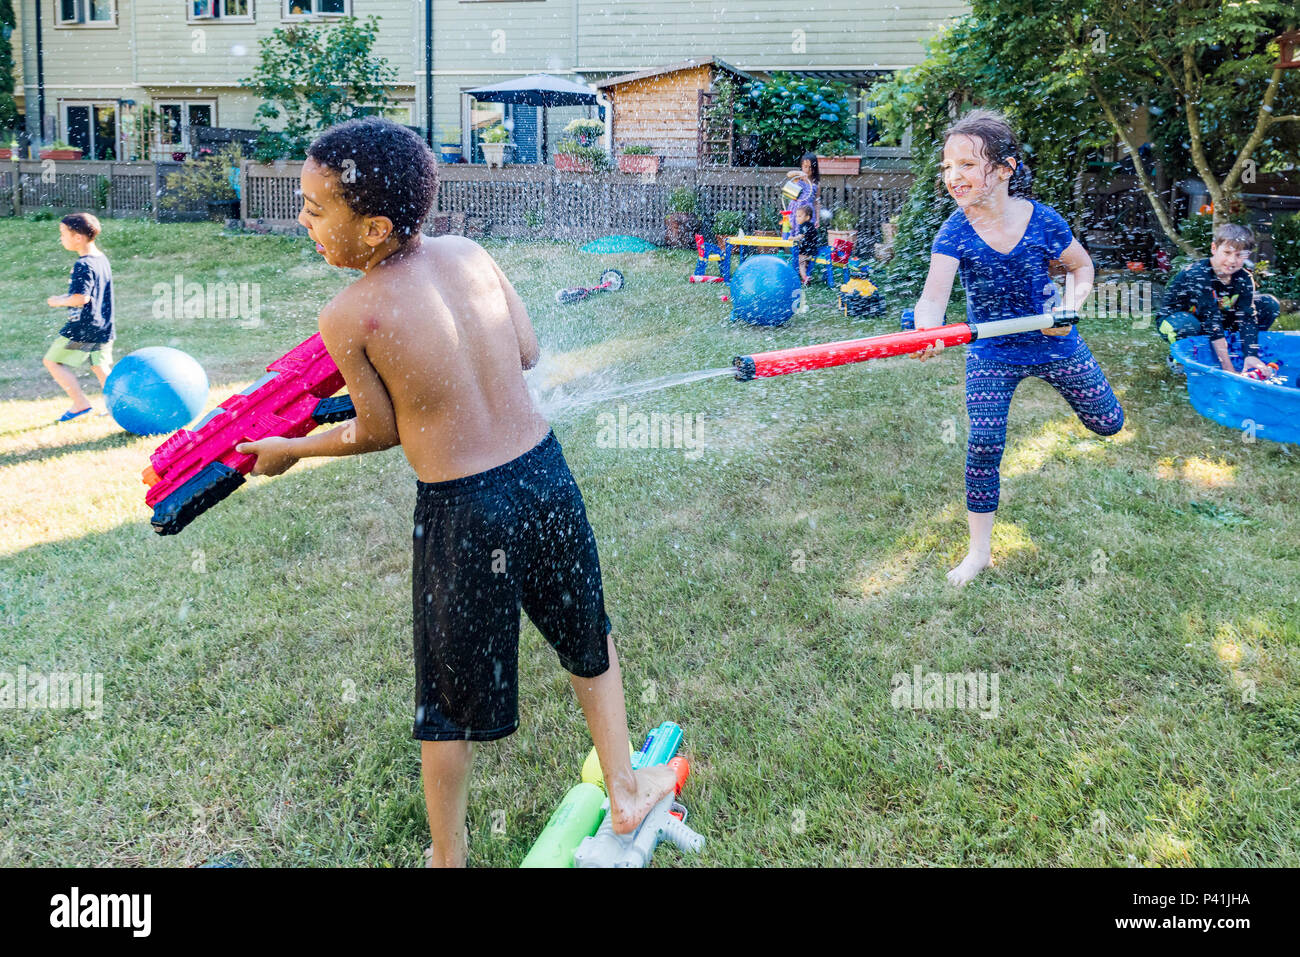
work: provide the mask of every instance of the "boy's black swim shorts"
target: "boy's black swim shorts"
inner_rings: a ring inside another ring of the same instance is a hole
[[[579,491],[553,432],[534,448],[517,459],[475,475],[437,483],[418,482],[413,535],[413,600],[416,708],[413,736],[421,740],[489,740],[504,737],[517,729],[517,662],[521,607],[557,653],[564,668],[574,675],[593,678],[608,669],[607,640],[611,625],[605,611],[597,547]]]

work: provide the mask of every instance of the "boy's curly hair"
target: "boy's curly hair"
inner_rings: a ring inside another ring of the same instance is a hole
[[[979,139],[982,144],[982,154],[994,168],[1008,166],[1007,158],[1016,159],[1016,166],[1008,184],[1009,195],[1028,197],[1032,195],[1030,171],[1024,160],[1023,151],[1017,136],[1003,115],[990,110],[976,109],[965,114],[945,131],[940,148],[953,136],[964,135]]]
[[[348,121],[326,130],[308,147],[307,156],[338,174],[341,197],[357,216],[386,216],[392,221],[399,244],[403,245],[416,235],[436,200],[438,185],[437,163],[433,154],[415,133],[406,127],[382,118],[368,117]]]

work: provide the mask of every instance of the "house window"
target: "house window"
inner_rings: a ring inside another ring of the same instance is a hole
[[[57,0],[57,23],[62,26],[115,26],[115,0]]]
[[[858,121],[858,133],[859,147],[864,157],[891,158],[906,158],[911,156],[912,134],[910,125],[900,144],[896,146],[880,146],[882,135],[880,127],[872,116],[872,108],[876,105],[868,88],[860,92],[859,111],[865,115]]]
[[[189,20],[252,20],[251,0],[189,0]]]
[[[358,117],[367,116],[380,116],[393,122],[403,125],[409,125],[413,124],[414,102],[409,100],[398,100],[382,110],[375,106],[358,106],[354,108],[353,114]]]
[[[162,119],[162,128],[160,132],[160,146],[172,148],[176,151],[189,151],[191,147],[191,133],[195,127],[213,127],[214,115],[214,104],[210,102],[157,102],[155,106]]]
[[[61,106],[64,136],[68,143],[83,150],[83,160],[116,160],[118,141],[116,103],[76,102],[63,102]]]
[[[284,0],[283,11],[283,19],[294,19],[327,16],[339,16],[351,14],[351,0]]]
[[[469,163],[484,162],[479,146],[482,141],[482,133],[496,124],[504,124],[508,118],[506,104],[476,100],[465,94],[462,98],[462,125],[465,132],[464,137],[468,151],[466,158]]]

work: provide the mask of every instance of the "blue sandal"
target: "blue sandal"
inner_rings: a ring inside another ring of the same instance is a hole
[[[65,412],[56,422],[60,423],[69,421],[75,419],[88,413],[91,411],[91,407],[88,407],[80,411],[74,412],[70,410]]]

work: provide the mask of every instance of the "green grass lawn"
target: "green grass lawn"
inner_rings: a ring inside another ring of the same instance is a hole
[[[1300,865],[1300,497],[1295,450],[1219,427],[1193,412],[1155,337],[1124,322],[1092,320],[1083,331],[1126,408],[1126,429],[1108,441],[1087,432],[1045,383],[1024,384],[1014,406],[992,570],[959,593],[943,577],[965,550],[963,349],[924,365],[904,358],[743,384],[722,378],[570,408],[554,421],[596,531],[636,735],[668,718],[682,724],[694,772],[683,797],[708,845],[697,860],[661,848],[662,865]],[[276,479],[257,479],[173,538],[151,532],[139,475],[158,440],[124,435],[105,417],[49,426],[67,403],[39,362],[62,318],[43,299],[65,289],[71,256],[58,245],[57,224],[0,220],[0,630],[0,670],[102,672],[103,718],[57,710],[0,710],[0,865],[192,865],[236,849],[253,864],[415,866],[428,840],[411,719],[410,540],[415,478],[400,451],[303,463]],[[545,396],[726,365],[732,355],[896,329],[897,303],[886,320],[846,321],[819,287],[814,308],[784,329],[732,328],[717,287],[687,285],[693,253],[587,257],[566,246],[487,244],[528,304],[547,357],[535,375]],[[313,332],[317,309],[353,276],[325,266],[305,239],[222,235],[217,225],[111,222],[101,244],[113,262],[118,310],[117,358],[146,345],[175,345],[208,369],[213,404],[255,379],[265,364]],[[519,732],[478,750],[470,805],[471,863],[515,866],[582,765],[591,743],[562,669],[531,624],[521,641]],[[152,284],[185,281],[260,282],[263,324],[154,318]],[[892,706],[891,675],[922,672],[998,674],[999,714]],[[599,426],[622,402],[632,412],[701,416],[704,451],[604,447]],[[624,270],[627,288],[567,307],[553,302],[558,286],[592,283],[607,264]]]

